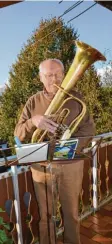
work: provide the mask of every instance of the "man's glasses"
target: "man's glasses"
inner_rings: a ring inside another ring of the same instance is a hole
[[[51,80],[53,79],[54,76],[56,79],[62,79],[63,75],[63,73],[53,74],[46,74],[42,73],[45,77],[46,79]]]

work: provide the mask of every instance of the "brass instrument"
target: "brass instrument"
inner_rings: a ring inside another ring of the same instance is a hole
[[[89,67],[90,65],[99,60],[106,61],[106,58],[96,49],[87,44],[80,41],[75,41],[76,45],[78,49],[76,53],[75,57],[71,66],[61,85],[58,90],[45,113],[45,115],[50,116],[55,115],[55,116],[57,120],[55,121],[61,125],[69,114],[69,113],[68,109],[65,109],[61,110],[61,114],[60,111],[67,101],[72,99],[77,101],[81,104],[82,110],[80,114],[73,120],[69,126],[69,128],[67,128],[63,126],[63,131],[64,129],[63,135],[61,135],[60,139],[63,140],[69,139],[74,132],[85,115],[86,111],[86,107],[85,103],[76,97],[75,97],[69,93],[74,87],[76,82],[81,78],[84,73]],[[47,133],[48,133],[46,129],[43,133],[43,130],[37,128],[34,132],[32,138],[32,142],[39,142],[43,141]]]

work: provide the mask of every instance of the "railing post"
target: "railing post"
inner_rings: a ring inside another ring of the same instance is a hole
[[[17,166],[11,166],[12,177],[13,181],[14,195],[15,199],[14,202],[16,217],[16,226],[18,237],[18,244],[23,244],[22,229],[21,216],[20,203],[19,192],[18,179],[18,175]]]
[[[98,187],[98,183],[97,170],[97,145],[95,145],[96,143],[95,139],[93,142],[92,140],[92,144],[93,150],[92,148],[93,162],[92,172],[93,174],[93,207],[94,211],[98,209],[98,190],[97,192]]]

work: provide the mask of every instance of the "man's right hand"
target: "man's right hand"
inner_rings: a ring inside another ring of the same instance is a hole
[[[49,132],[54,133],[56,132],[58,125],[58,124],[53,121],[46,116],[44,115],[37,115],[32,117],[32,121],[33,125],[34,125],[38,128],[49,131]]]

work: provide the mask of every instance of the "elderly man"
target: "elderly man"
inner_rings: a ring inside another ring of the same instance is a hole
[[[52,121],[49,117],[43,115],[44,114],[57,91],[55,84],[60,85],[63,79],[64,75],[64,67],[61,61],[57,59],[47,59],[42,62],[39,67],[39,71],[40,81],[43,83],[44,87],[43,91],[37,93],[31,97],[27,101],[22,113],[19,121],[15,129],[15,136],[19,137],[20,141],[31,140],[32,135],[36,128],[40,128],[44,130],[47,130],[53,134],[56,132],[58,125],[57,123]],[[59,195],[62,208],[64,227],[64,235],[62,243],[71,244],[80,244],[79,224],[78,217],[78,202],[79,194],[81,190],[83,175],[83,160],[79,160],[73,164],[55,164],[53,167],[53,173],[52,178],[55,174],[56,182],[57,182]],[[47,195],[48,207],[46,201],[45,178],[45,174],[43,166],[40,164],[34,164],[31,168],[35,191],[40,211],[40,221],[39,225],[40,231],[40,244],[52,244],[56,243],[53,223],[52,216],[52,181],[50,175],[49,169],[50,168],[46,167],[47,183]],[[88,112],[87,112],[85,116],[79,126],[76,132],[73,136],[77,137],[92,136],[94,135],[94,124]],[[81,109],[80,104],[76,101],[69,101],[66,106],[70,109],[71,112],[69,118],[66,119],[66,123],[67,125],[80,113]],[[81,151],[88,141],[87,139],[80,139],[79,144],[78,151]],[[73,91],[72,95],[73,94],[81,99],[80,95]],[[49,226],[48,223],[48,217],[49,219]]]

